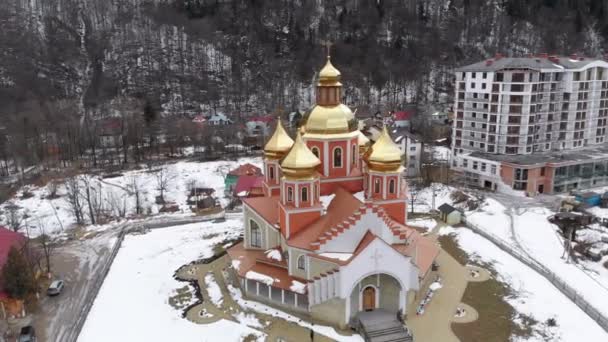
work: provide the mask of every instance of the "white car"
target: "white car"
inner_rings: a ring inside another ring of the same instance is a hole
[[[47,295],[51,296],[55,296],[60,294],[62,291],[64,287],[64,283],[63,280],[54,280],[50,285],[48,289],[47,290]]]

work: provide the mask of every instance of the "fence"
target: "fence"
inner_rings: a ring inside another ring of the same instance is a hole
[[[474,224],[468,221],[464,217],[464,222],[466,223],[466,227],[487,239],[504,251],[517,259],[544,277],[561,292],[573,302],[590,317],[598,323],[604,330],[608,332],[608,318],[594,307],[581,295],[557,275],[541,264],[534,260],[529,256],[509,246],[500,239],[488,233]]]

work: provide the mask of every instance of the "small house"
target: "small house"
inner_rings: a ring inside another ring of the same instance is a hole
[[[400,111],[393,113],[392,117],[393,121],[393,125],[396,127],[409,127],[410,125],[410,121],[414,115],[413,111],[409,110],[407,111]]]
[[[209,125],[216,126],[228,125],[234,122],[225,115],[226,114],[221,113],[217,113],[213,115],[207,120],[207,121]]]
[[[450,205],[446,203],[445,203],[440,206],[439,206],[438,210],[440,214],[440,219],[450,225],[459,224],[461,221],[462,217],[462,213],[457,209]]]
[[[245,175],[239,177],[233,192],[233,196],[241,198],[244,197],[258,197],[264,195],[263,188],[263,184],[264,176],[255,176]]]
[[[261,169],[254,165],[249,163],[245,164],[241,165],[237,168],[229,172],[225,179],[225,193],[228,195],[232,193],[240,176],[262,176]]]

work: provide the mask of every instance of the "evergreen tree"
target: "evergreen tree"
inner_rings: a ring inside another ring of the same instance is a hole
[[[13,245],[9,251],[6,263],[2,269],[2,273],[1,273],[4,290],[13,298],[24,299],[30,294],[34,293],[36,290],[36,285],[33,273],[31,268],[23,253]]]

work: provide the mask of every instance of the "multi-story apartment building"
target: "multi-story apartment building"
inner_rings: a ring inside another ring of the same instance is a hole
[[[549,56],[544,54],[525,58],[513,58],[500,56],[460,68],[456,70],[455,111],[452,145],[455,167],[465,171],[466,179],[472,179],[476,185],[496,189],[501,187],[500,180],[510,187],[530,193],[545,192],[562,192],[570,189],[553,184],[554,174],[560,165],[560,158],[574,150],[597,159],[606,159],[598,146],[608,142],[608,63],[603,60],[572,56]],[[474,160],[480,164],[485,158],[487,165],[500,163],[495,175],[486,175],[488,168],[483,172],[471,169]],[[542,184],[536,181],[528,182],[527,177],[537,172],[523,172],[534,165],[539,167],[538,178],[542,174]],[[583,187],[586,182],[574,181],[577,189]],[[539,166],[542,161],[551,165]],[[526,173],[526,180],[518,179]]]

